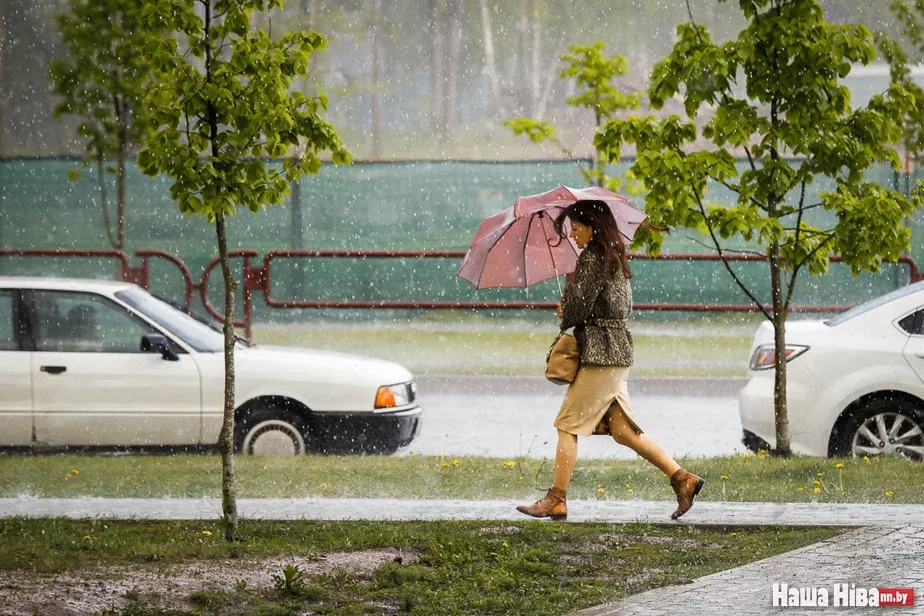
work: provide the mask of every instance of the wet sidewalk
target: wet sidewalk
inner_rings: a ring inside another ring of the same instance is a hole
[[[629,597],[623,601],[574,612],[571,616],[653,616],[657,615],[712,616],[723,614],[777,614],[796,615],[830,613],[840,615],[897,613],[903,616],[924,613],[924,527],[867,527],[851,531],[813,545],[697,579],[689,584],[663,587]],[[914,590],[914,604],[910,607],[857,607],[858,595],[867,595],[870,588],[901,588]],[[787,606],[781,599],[789,588],[825,589],[828,599],[828,607]],[[834,603],[838,591],[847,598],[847,605]],[[774,584],[781,602],[774,606]],[[924,525],[924,519],[918,518],[918,525]],[[854,599],[851,606],[851,589]]]
[[[237,499],[239,515],[244,518],[278,520],[301,519],[344,520],[503,520],[522,521],[529,519],[514,510],[519,500],[488,500],[478,501],[352,498],[305,498],[301,499]],[[884,504],[851,504],[716,502],[701,501],[678,523],[714,525],[875,526],[907,526],[924,525],[924,505]],[[86,498],[65,499],[24,497],[0,499],[0,516],[138,519],[216,519],[221,517],[221,503],[219,498],[185,499],[157,498]],[[574,500],[569,502],[569,522],[647,523],[671,523],[669,517],[676,506],[675,502]]]

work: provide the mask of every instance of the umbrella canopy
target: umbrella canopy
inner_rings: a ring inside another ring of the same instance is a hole
[[[619,229],[628,242],[632,240],[638,227],[647,216],[622,197],[601,187],[581,189],[560,186],[544,193],[518,198],[513,206],[484,220],[480,226],[458,272],[458,276],[473,283],[477,289],[508,287],[526,287],[573,271],[576,265],[578,250],[569,238],[560,239],[553,222],[567,207],[580,200],[597,200],[605,202],[613,214]]]

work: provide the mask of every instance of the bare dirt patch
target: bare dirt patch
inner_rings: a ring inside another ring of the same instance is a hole
[[[273,576],[278,575],[286,565],[297,565],[306,575],[313,576],[339,569],[367,576],[385,562],[413,563],[418,559],[416,554],[391,548],[349,552],[335,552],[309,558],[293,557],[261,559],[192,561],[170,566],[158,565],[133,565],[127,568],[105,567],[55,574],[37,574],[26,571],[0,571],[0,616],[90,616],[105,609],[122,607],[129,602],[128,595],[158,598],[161,605],[172,607],[190,607],[188,597],[200,590],[234,590],[235,585],[246,583],[247,588],[273,588]]]

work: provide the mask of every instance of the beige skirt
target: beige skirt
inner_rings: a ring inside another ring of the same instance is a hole
[[[576,435],[587,436],[594,434],[608,434],[605,419],[608,412],[622,412],[628,422],[640,435],[643,431],[632,418],[627,386],[629,367],[582,365],[574,380],[568,387],[560,410],[553,424],[559,430]]]

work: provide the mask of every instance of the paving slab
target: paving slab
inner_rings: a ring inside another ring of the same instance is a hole
[[[710,616],[733,614],[816,615],[826,613],[851,615],[892,613],[903,616],[924,614],[924,531],[920,518],[917,526],[887,527],[866,527],[847,532],[810,546],[697,579],[691,583],[655,589],[629,597],[622,601],[598,606],[576,612],[571,616],[657,616],[661,615]],[[834,605],[836,590],[847,591],[848,603],[851,588],[856,598],[858,588],[905,588],[914,590],[914,605],[903,607],[858,607],[854,605]],[[788,606],[780,598],[774,606],[774,584],[780,593],[784,583],[788,588],[826,589],[829,605],[825,607]]]
[[[286,499],[237,499],[239,515],[244,518],[278,520],[301,519],[342,520],[528,520],[514,509],[520,501],[504,500],[462,501],[454,500],[348,498],[290,498]],[[715,525],[873,526],[921,525],[924,521],[924,505],[872,504],[775,503],[735,502],[699,502],[677,523]],[[216,519],[221,517],[221,501],[217,498],[183,499],[161,498],[99,498],[89,497],[68,499],[21,496],[0,499],[0,517],[49,517],[139,519]],[[677,503],[666,501],[617,501],[575,500],[569,502],[569,522],[648,523],[671,523],[669,517]]]

